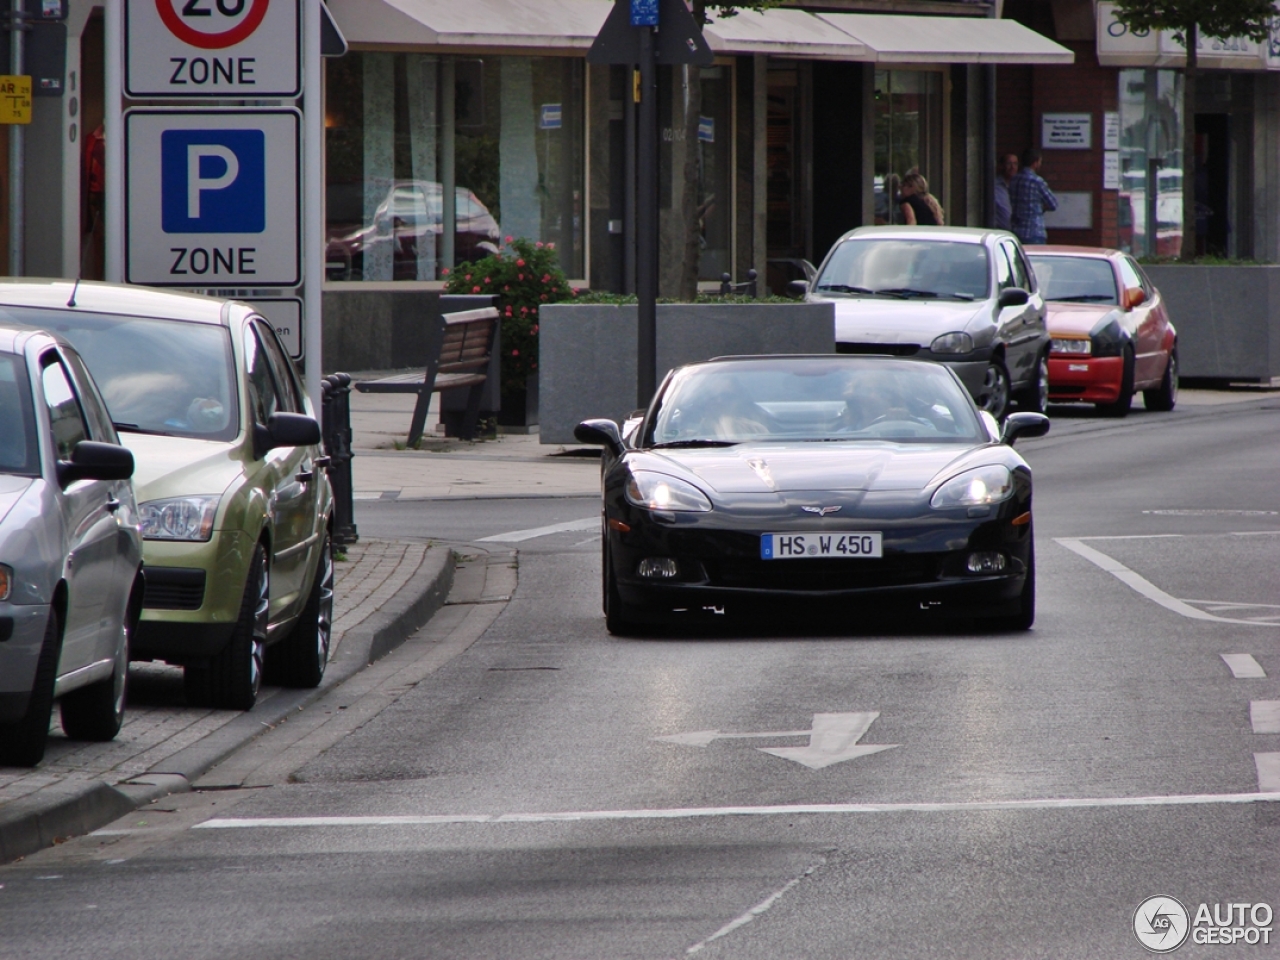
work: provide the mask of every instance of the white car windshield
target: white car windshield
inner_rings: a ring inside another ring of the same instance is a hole
[[[23,358],[14,354],[0,353],[0,474],[11,474],[25,476],[38,476],[40,471],[36,432],[31,394]]]
[[[864,358],[778,358],[766,360],[726,361],[694,365],[677,372],[660,397],[648,444],[654,447],[720,446],[759,441],[837,441],[886,440],[906,442],[983,442],[988,438],[965,390],[947,369],[923,362]]]
[[[876,237],[846,239],[835,248],[814,285],[815,293],[832,296],[878,296],[902,299],[936,299],[973,301],[990,297],[989,255],[983,244],[954,241]]]
[[[234,439],[239,431],[239,414],[229,331],[222,326],[202,323],[40,309],[7,308],[4,313],[12,319],[62,334],[81,354],[105,400],[117,430],[224,441]]]

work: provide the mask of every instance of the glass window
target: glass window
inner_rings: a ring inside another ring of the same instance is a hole
[[[1102,258],[1090,257],[1039,256],[1033,255],[1031,259],[1045,299],[1052,302],[1078,302],[1118,304],[1118,297],[1114,275],[1110,262]]]
[[[291,363],[286,356],[269,324],[256,320],[254,324],[263,347],[282,401],[282,409],[291,412],[304,412]]]
[[[1120,155],[1121,177],[1118,218],[1119,248],[1136,256],[1176,256],[1180,253],[1182,228],[1182,170],[1183,76],[1181,71],[1149,69],[1119,70]]]
[[[31,397],[24,360],[21,356],[0,353],[0,417],[0,473],[30,476],[37,476],[40,471],[36,428]]]
[[[437,280],[459,262],[478,259],[500,248],[505,235],[555,243],[562,267],[572,277],[584,276],[584,63],[578,58],[493,56],[484,59],[416,54],[354,52],[326,63],[327,279],[332,280]]]
[[[252,328],[246,328],[244,338],[246,371],[252,415],[255,423],[266,425],[270,416],[282,409],[267,355]]]
[[[105,442],[116,443],[118,439],[105,404],[81,358],[72,350],[68,349],[61,353],[75,380],[82,407],[88,422],[89,433],[93,439]]]
[[[0,311],[0,316],[60,333],[75,347],[90,369],[117,429],[221,441],[234,440],[240,428],[229,330],[219,325],[180,321],[11,307]]]
[[[1126,257],[1120,258],[1119,265],[1122,281],[1126,289],[1140,289],[1144,286],[1135,264]]]
[[[1002,291],[1015,285],[1012,268],[1009,261],[1007,249],[1003,244],[997,246],[996,258],[997,289]]]
[[[876,223],[904,223],[899,207],[898,194],[902,177],[913,171],[921,173],[929,183],[929,192],[946,208],[943,192],[943,147],[944,125],[943,100],[943,74],[937,71],[877,70],[875,74],[875,159],[874,180]]]
[[[815,283],[815,290],[827,296],[876,294],[906,298],[975,300],[989,297],[989,262],[986,248],[982,244],[945,241],[852,238],[838,245]],[[1005,275],[1010,270],[1002,255],[996,259],[1004,262]]]
[[[45,400],[49,415],[52,435],[55,443],[57,460],[70,461],[76,447],[80,442],[89,439],[82,411],[66,372],[55,355],[49,355],[41,374]]]
[[[1007,242],[1000,245],[1008,258],[1012,272],[1014,286],[1030,291],[1031,285],[1029,274],[1021,257],[1016,247]]]

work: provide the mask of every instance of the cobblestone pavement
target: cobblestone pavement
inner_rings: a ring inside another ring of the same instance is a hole
[[[118,783],[143,774],[242,715],[239,711],[188,708],[184,700],[181,669],[158,663],[137,663],[131,666],[129,704],[123,729],[111,743],[72,742],[63,735],[56,706],[45,760],[34,770],[0,767],[0,807],[50,785],[76,780],[101,780]],[[333,652],[339,651],[343,636],[376,612],[408,582],[420,568],[429,548],[425,543],[361,541],[346,548],[346,560],[335,564],[335,610]],[[281,690],[267,686],[258,703],[266,703]]]

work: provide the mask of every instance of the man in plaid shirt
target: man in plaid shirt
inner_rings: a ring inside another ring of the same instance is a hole
[[[1042,158],[1038,151],[1030,149],[1025,151],[1021,159],[1021,168],[1008,184],[1008,188],[1011,210],[1011,229],[1024,244],[1043,244],[1048,241],[1043,215],[1045,211],[1055,211],[1058,207],[1058,200],[1038,173]]]

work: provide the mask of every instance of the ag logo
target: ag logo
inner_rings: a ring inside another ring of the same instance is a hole
[[[1189,933],[1190,917],[1185,907],[1177,899],[1167,896],[1153,896],[1143,901],[1136,910],[1133,919],[1134,934],[1142,945],[1151,952],[1163,954],[1172,952],[1184,943]]]

